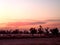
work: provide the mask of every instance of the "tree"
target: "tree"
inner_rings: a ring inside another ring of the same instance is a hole
[[[49,30],[48,32],[49,28],[47,28],[49,27],[45,28],[46,34],[49,34]]]
[[[30,33],[26,30],[24,30],[24,34],[28,34]]]
[[[43,30],[42,26],[40,25],[38,29],[38,34],[40,34],[44,33]]]
[[[35,34],[37,33],[37,30],[34,28],[30,28],[30,32],[32,35],[33,37],[34,35]]]
[[[23,31],[19,31],[20,35],[21,34],[25,33]]]
[[[0,33],[1,34],[5,34],[8,33],[4,30],[1,30]]]
[[[18,34],[19,33],[19,29],[15,29],[12,33],[14,34]]]
[[[57,36],[59,33],[59,32],[58,28],[55,28],[50,30],[52,34]]]
[[[6,34],[11,34],[12,33],[11,30],[9,32],[7,29]]]

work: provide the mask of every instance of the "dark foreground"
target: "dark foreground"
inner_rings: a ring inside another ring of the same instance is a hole
[[[60,45],[60,38],[29,38],[25,39],[8,39],[0,40],[0,45]]]

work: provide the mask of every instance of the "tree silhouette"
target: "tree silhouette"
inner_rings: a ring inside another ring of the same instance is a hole
[[[30,33],[26,30],[24,30],[24,34],[28,34]]]
[[[43,30],[42,26],[40,25],[38,29],[38,34],[43,34],[44,33]]]
[[[52,34],[57,36],[59,33],[59,32],[58,28],[55,28],[50,30]]]
[[[6,34],[11,34],[12,33],[10,29],[10,31],[8,30],[7,29]]]
[[[8,33],[4,30],[1,30],[0,33],[1,34],[5,34]]]
[[[12,33],[13,34],[19,34],[19,29],[15,29]]]
[[[23,31],[19,31],[20,35],[21,34],[25,33]]]
[[[23,37],[27,35],[25,34],[32,34],[32,36],[36,37],[33,35],[38,33],[38,34],[42,36],[40,37],[44,36],[43,37],[45,36],[48,37],[46,36],[50,37],[48,36],[54,37],[58,37],[59,35],[59,29],[57,28],[50,29],[48,28],[49,27],[45,28],[46,34],[44,31],[43,27],[40,25],[38,29],[38,30],[34,28],[33,27],[28,30],[30,31],[25,30],[23,31],[19,31],[19,29],[12,30],[8,31],[10,30],[0,30],[0,37],[2,34],[2,37],[6,36],[6,39],[8,37],[13,38],[20,37],[20,34],[24,34],[26,35],[22,36]],[[49,32],[50,30],[51,34]],[[38,37],[39,37],[39,36],[38,35]]]
[[[35,34],[37,33],[37,30],[34,28],[30,28],[30,32],[32,35],[33,37],[34,35]]]
[[[47,28],[49,27],[45,28],[46,34],[49,34],[49,30],[48,32],[49,28]]]

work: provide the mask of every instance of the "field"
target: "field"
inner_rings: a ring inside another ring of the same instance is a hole
[[[60,38],[29,38],[25,39],[6,39],[0,40],[0,45],[60,45]]]

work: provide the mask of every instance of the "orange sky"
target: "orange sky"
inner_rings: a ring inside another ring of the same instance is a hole
[[[58,24],[60,21],[60,12],[59,14],[60,10],[59,12],[60,7],[59,9],[60,5],[59,1],[60,2],[59,0],[0,0],[0,28],[2,27],[6,27],[4,28],[9,27],[16,27],[14,28],[19,27],[24,27],[26,24],[26,27],[29,27],[27,25],[32,25],[30,26],[35,25],[42,24],[46,25],[45,24],[48,23],[47,25],[50,25],[50,23],[47,22],[55,22],[53,23],[57,22],[59,22],[55,24],[59,25]],[[47,20],[49,21],[46,21]],[[53,24],[52,23],[52,25],[53,25]]]
[[[34,22],[14,22],[4,23],[0,23],[0,29],[14,29],[27,30],[31,28],[31,27],[38,28],[40,24],[41,26],[42,24],[43,28],[47,28],[46,27],[52,28],[56,28],[56,27],[60,29],[60,21],[38,21],[40,22],[36,21],[32,21]]]

